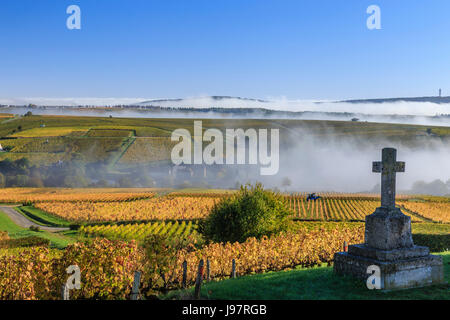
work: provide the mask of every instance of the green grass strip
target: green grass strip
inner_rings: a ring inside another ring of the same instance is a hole
[[[68,227],[72,224],[68,221],[50,214],[46,212],[36,208],[32,206],[23,206],[17,208],[18,211],[30,220],[40,225],[52,227]]]
[[[437,299],[450,299],[450,251],[438,254],[443,256],[445,279],[448,284],[389,292],[383,292],[367,289],[365,281],[357,280],[351,277],[334,275],[332,267],[323,266],[308,269],[300,268],[287,271],[274,272],[245,276],[239,278],[207,283],[201,288],[201,297],[208,299],[231,300],[251,300],[255,299],[268,300],[334,300],[338,299],[349,300],[386,300],[405,299],[409,300],[420,299],[432,300]],[[160,298],[167,299],[181,299],[193,296],[193,288],[172,292]]]
[[[44,231],[32,231],[28,229],[21,227],[17,225],[4,213],[0,210],[0,230],[8,232],[10,238],[20,238],[30,236],[36,236],[47,239],[50,241],[52,247],[60,248],[64,248],[69,244],[75,242],[75,239],[63,235],[58,233],[52,233]]]

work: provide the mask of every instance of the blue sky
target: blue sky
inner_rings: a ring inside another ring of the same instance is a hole
[[[434,95],[441,86],[444,95],[450,95],[450,0],[412,1],[401,0],[391,1],[337,0],[333,1],[243,0],[188,0],[182,1],[164,0],[0,0],[0,98],[25,97],[141,97],[149,98],[184,97],[206,95],[226,95],[258,98],[321,99],[363,98]],[[66,25],[66,7],[76,3],[81,9],[81,30],[67,30]],[[381,30],[368,30],[366,26],[366,7],[376,3],[381,9]]]

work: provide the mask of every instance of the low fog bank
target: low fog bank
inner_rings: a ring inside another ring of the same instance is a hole
[[[397,189],[399,193],[406,193],[440,195],[450,195],[450,141],[431,137],[414,138],[414,143],[403,141],[389,141],[382,138],[371,139],[357,138],[339,138],[332,133],[315,137],[308,131],[297,131],[288,133],[284,130],[280,130],[281,143],[279,154],[280,160],[278,173],[271,176],[260,175],[260,165],[183,165],[175,167],[170,161],[161,164],[153,163],[130,166],[126,165],[118,165],[110,172],[108,161],[89,163],[83,159],[87,154],[74,153],[71,159],[51,165],[36,167],[26,160],[20,159],[13,162],[8,160],[0,161],[0,187],[136,187],[205,188],[238,188],[240,184],[261,182],[267,187],[289,192],[380,192],[380,173],[372,173],[372,161],[381,161],[381,150],[385,147],[393,147],[398,150],[397,161],[406,161],[406,172],[397,174]]]
[[[397,188],[399,192],[408,193],[423,193],[437,195],[445,195],[450,194],[450,155],[450,143],[436,139],[425,139],[417,146],[413,147],[402,142],[379,139],[373,143],[361,138],[351,139],[344,139],[322,138],[312,137],[306,132],[298,135],[297,142],[280,150],[280,170],[276,176],[260,179],[267,185],[289,191],[325,191],[348,192],[380,192],[380,173],[372,173],[372,161],[381,161],[381,150],[385,147],[392,147],[397,149],[397,161],[406,161],[406,172],[397,174]]]
[[[351,113],[373,115],[399,115],[432,116],[444,114],[450,114],[450,97],[423,97],[420,102],[413,100],[418,98],[403,98],[411,100],[389,99],[378,99],[376,103],[372,100],[358,100],[358,103],[347,101],[292,100],[282,97],[269,98],[264,100],[225,96],[201,96],[199,97],[190,97],[179,99],[156,99],[134,98],[18,98],[10,99],[0,98],[0,105],[9,106],[27,106],[32,105],[40,107],[108,107],[121,106],[136,107],[186,108],[195,109],[215,108],[230,109],[234,108],[253,109],[265,109],[277,111],[300,112]]]
[[[385,123],[418,125],[441,126],[450,126],[450,115],[437,115],[429,116],[419,115],[371,114],[340,112],[310,111],[292,112],[276,111],[256,109],[235,109],[231,110],[226,108],[222,109],[161,109],[157,110],[151,109],[142,109],[131,107],[109,108],[103,108],[59,107],[36,107],[32,108],[24,107],[0,107],[0,113],[6,113],[23,115],[29,111],[37,115],[56,115],[106,117],[110,116],[126,118],[174,118],[197,119],[263,119],[286,120],[311,120],[334,121],[351,121]]]

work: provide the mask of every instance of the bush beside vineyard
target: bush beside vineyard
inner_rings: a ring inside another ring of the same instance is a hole
[[[221,241],[239,241],[241,242],[250,237],[260,238],[262,236],[267,236],[287,230],[290,222],[291,210],[288,208],[285,197],[278,193],[268,190],[264,190],[262,184],[257,184],[254,186],[247,185],[241,187],[240,191],[233,196],[224,198],[213,206],[209,215],[204,220],[200,222],[200,231],[206,239],[218,242]]]

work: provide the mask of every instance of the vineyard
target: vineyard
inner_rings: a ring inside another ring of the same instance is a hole
[[[70,221],[79,222],[94,222],[148,220],[185,220],[205,218],[208,215],[210,208],[219,200],[211,197],[158,197],[147,200],[139,200],[131,202],[73,202],[69,203],[57,202],[42,202],[35,205],[37,208]]]
[[[92,129],[87,132],[87,136],[90,137],[129,137],[133,135],[133,131],[132,130],[114,129]]]
[[[239,276],[258,273],[283,270],[299,266],[308,267],[332,262],[334,252],[341,251],[344,240],[349,244],[364,242],[364,223],[344,221],[362,220],[379,206],[379,196],[368,194],[319,193],[323,197],[315,201],[306,201],[306,193],[285,196],[286,204],[291,208],[294,219],[307,221],[296,221],[288,232],[258,239],[250,238],[241,243],[207,243],[200,241],[197,220],[207,217],[212,206],[225,197],[233,196],[234,192],[215,190],[204,192],[190,190],[180,191],[141,188],[125,189],[110,188],[94,189],[9,188],[0,190],[0,202],[32,202],[34,207],[69,221],[82,224],[77,226],[78,242],[61,250],[38,247],[9,249],[9,254],[0,254],[0,288],[0,299],[59,299],[61,283],[66,277],[65,268],[72,264],[80,265],[83,276],[83,288],[73,292],[72,299],[124,299],[128,297],[133,279],[134,270],[142,271],[142,292],[181,288],[183,274],[182,263],[186,261],[187,268],[186,281],[189,286],[194,285],[199,259],[209,260],[211,280],[229,279],[233,259],[236,263],[236,272]],[[421,217],[435,221],[448,222],[450,202],[435,198],[423,199],[401,196],[398,202],[405,214],[412,212],[413,221],[424,221]],[[149,235],[161,235],[173,240],[190,240],[166,257],[169,264],[164,274],[149,271],[145,247],[141,246]],[[449,225],[432,223],[415,223],[413,227],[415,243],[442,250],[449,247],[445,233]],[[428,235],[427,230],[437,225],[443,230]],[[21,271],[31,269],[22,277],[17,276]],[[9,241],[7,235],[0,232],[0,236]]]
[[[134,188],[130,189],[122,188],[82,188],[78,189],[64,188],[0,188],[0,203],[28,203],[51,202],[116,202],[131,201],[151,198],[155,195],[155,191],[153,189],[143,188]]]
[[[27,249],[17,254],[0,257],[0,299],[59,299],[61,285],[68,274],[64,271],[69,265],[76,264],[80,266],[83,277],[83,289],[74,291],[73,299],[124,299],[129,295],[135,270],[143,270],[144,284],[153,283],[148,278],[162,278],[160,274],[147,274],[144,265],[145,255],[137,246],[135,242],[128,243],[103,239],[98,239],[89,244],[77,243],[69,246],[55,258],[47,248],[37,248]],[[181,288],[182,261],[187,261],[187,281],[190,286],[194,282],[199,259],[209,259],[211,264],[211,278],[217,280],[229,277],[233,258],[236,262],[236,270],[239,275],[281,270],[298,266],[310,267],[325,262],[331,262],[334,253],[341,250],[343,240],[351,244],[361,242],[363,238],[363,227],[358,230],[344,228],[330,230],[320,230],[280,235],[261,239],[250,238],[243,243],[214,243],[197,250],[190,248],[178,250],[174,256],[168,257],[171,262],[169,270],[164,276],[165,283],[171,288]]]
[[[214,204],[224,197],[232,196],[235,192],[226,190],[198,191],[178,191],[156,197],[157,193],[170,191],[170,189],[132,188],[88,188],[82,189],[60,188],[2,188],[0,192],[0,203],[33,203],[35,207],[54,215],[73,222],[85,222],[92,223],[97,222],[165,220],[189,220],[205,218]],[[293,218],[303,220],[336,221],[364,221],[365,216],[373,212],[380,204],[379,195],[369,194],[320,193],[321,199],[306,201],[307,193],[299,193],[292,195],[286,195],[287,204],[292,211]],[[410,215],[413,222],[429,221],[450,223],[450,203],[444,198],[423,200],[417,201],[410,196],[399,195],[398,204],[405,214]]]
[[[81,226],[79,230],[81,234],[93,237],[105,237],[110,239],[137,240],[141,241],[150,235],[164,235],[168,237],[179,237],[184,238],[196,235],[197,224],[190,221],[183,221],[181,222],[162,222],[144,223],[120,225],[99,225]]]
[[[35,152],[37,153],[22,153],[16,152],[18,153],[8,152],[2,152],[0,155],[0,161],[7,159],[13,161],[21,159],[26,158],[32,163],[38,166],[47,164],[51,163],[55,163],[64,158],[64,153],[47,153],[45,152],[41,153]]]
[[[27,137],[31,138],[40,137],[48,137],[65,136],[69,134],[74,131],[87,131],[88,128],[84,127],[78,127],[72,126],[74,127],[39,127],[18,132],[11,135],[11,137]]]
[[[224,197],[232,196],[232,193],[181,193],[177,192],[164,196],[152,198],[153,194],[110,194],[102,199],[102,195],[54,195],[49,201],[45,201],[45,196],[35,196],[36,207],[42,210],[70,221],[79,222],[137,221],[156,220],[188,220],[205,218],[214,204]],[[306,195],[298,194],[286,197],[286,201],[293,214],[293,218],[303,220],[338,221],[365,221],[365,216],[373,212],[381,204],[374,195],[352,194],[330,194],[314,201],[306,201]],[[413,222],[429,221],[440,222],[449,222],[449,203],[424,202],[426,203],[406,201],[408,199],[405,195],[398,204],[407,209],[403,210],[405,214],[410,215]],[[8,202],[12,201],[0,192],[0,201]]]
[[[438,222],[446,223],[450,223],[450,202],[413,202],[410,201],[406,202],[399,202],[399,204],[408,210],[433,221]]]
[[[14,153],[24,153],[29,152],[52,153],[65,152],[64,138],[60,137],[51,137],[49,138],[28,138],[12,139],[8,139],[0,140],[0,144],[11,152]]]
[[[147,163],[151,161],[158,161],[171,159],[170,158],[172,147],[176,144],[167,137],[155,137],[153,138],[137,138],[131,146],[127,150],[118,163],[126,164]]]
[[[376,208],[380,206],[379,200],[372,200],[372,197],[365,197],[363,196],[353,197],[349,195],[344,196],[340,195],[337,197],[326,197],[313,201],[307,201],[305,196],[295,196],[289,197],[289,206],[294,212],[294,217],[296,218],[308,220],[330,220],[339,221],[356,220],[361,221],[365,220],[365,216],[375,211]],[[412,221],[421,221],[423,220],[413,215],[411,215]]]

